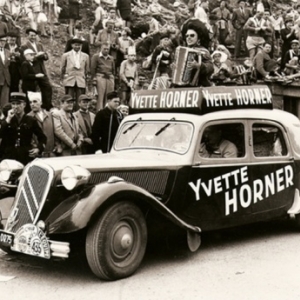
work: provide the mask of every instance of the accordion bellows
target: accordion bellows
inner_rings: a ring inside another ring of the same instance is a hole
[[[199,63],[201,63],[201,54],[200,50],[198,50],[191,48],[179,46],[176,48],[175,55],[175,67],[173,73],[172,80],[173,84],[180,86],[183,86],[190,85],[193,79],[192,77],[193,69],[189,68],[188,67],[187,65],[189,61],[193,61],[194,60],[198,62]]]

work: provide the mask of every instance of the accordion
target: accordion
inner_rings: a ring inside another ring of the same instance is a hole
[[[189,61],[194,61],[194,60],[199,63],[201,63],[201,54],[200,50],[198,50],[191,48],[179,46],[176,48],[175,55],[175,65],[173,73],[172,80],[173,84],[180,86],[182,86],[191,85],[193,80],[192,75],[195,74],[195,69],[188,68],[187,64],[188,64]]]

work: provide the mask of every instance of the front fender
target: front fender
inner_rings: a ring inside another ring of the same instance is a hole
[[[137,205],[140,200],[142,203],[146,203],[177,225],[182,228],[197,233],[201,232],[200,228],[186,223],[176,215],[168,208],[151,194],[143,189],[137,186],[122,180],[122,181],[102,183],[91,188],[89,192],[86,191],[81,194],[74,195],[62,202],[49,216],[45,221],[48,225],[48,232],[51,234],[57,234],[74,232],[86,227],[98,209],[110,200],[123,199],[133,199],[138,200]]]

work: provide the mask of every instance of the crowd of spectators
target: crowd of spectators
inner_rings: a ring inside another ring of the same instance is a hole
[[[100,149],[103,153],[109,152],[120,121],[128,114],[128,106],[131,92],[140,89],[163,89],[171,87],[196,86],[206,86],[222,84],[244,84],[250,81],[244,77],[251,73],[251,80],[267,80],[274,77],[279,78],[299,72],[300,4],[278,4],[270,0],[237,0],[234,4],[228,0],[202,0],[176,1],[172,4],[174,13],[172,22],[166,22],[163,9],[158,0],[93,0],[95,20],[89,29],[87,38],[83,22],[77,22],[81,0],[69,0],[69,21],[68,28],[69,38],[60,62],[60,85],[65,89],[65,95],[59,99],[59,105],[53,105],[52,86],[45,63],[49,58],[42,39],[53,36],[53,25],[58,22],[60,13],[59,0],[36,0],[24,1],[0,0],[0,86],[0,105],[2,109],[0,135],[1,140],[0,149],[1,158],[17,159],[25,164],[37,157],[46,157],[66,155],[91,154]],[[185,70],[190,78],[185,84],[175,81],[173,76],[181,61],[186,62]],[[23,9],[30,21],[30,26],[25,31],[21,41],[20,28],[16,22]],[[142,29],[135,22],[135,17],[145,17],[149,21]],[[192,53],[192,58],[185,57],[180,51],[183,47]],[[92,86],[93,92],[89,94],[89,86]],[[47,32],[44,18],[48,21]]]

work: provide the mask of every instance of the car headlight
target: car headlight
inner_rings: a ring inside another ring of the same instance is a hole
[[[61,181],[63,185],[67,190],[71,190],[80,185],[87,183],[90,177],[91,173],[87,170],[86,169],[79,166],[67,166],[62,172],[61,177]]]
[[[22,171],[24,167],[25,166],[21,163],[15,160],[4,159],[0,164],[0,180],[7,182],[10,179],[12,172],[17,171]]]

